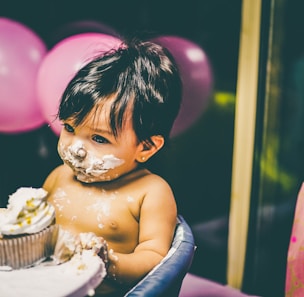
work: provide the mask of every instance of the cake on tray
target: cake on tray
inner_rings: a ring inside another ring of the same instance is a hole
[[[101,283],[105,276],[106,272],[104,264],[100,257],[91,250],[86,250],[79,254],[75,254],[70,260],[59,265],[53,265],[53,262],[45,262],[28,269],[20,269],[8,271],[0,271],[0,296],[11,297],[29,296],[34,297],[75,297],[94,296],[96,287]]]

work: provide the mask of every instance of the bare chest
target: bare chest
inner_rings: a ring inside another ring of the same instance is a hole
[[[74,233],[87,232],[93,232],[98,236],[102,236],[107,240],[112,242],[133,241],[138,237],[138,223],[134,215],[139,207],[136,197],[123,192],[109,191],[83,188],[61,187],[54,191],[50,196],[49,200],[54,206],[56,210],[56,222]]]

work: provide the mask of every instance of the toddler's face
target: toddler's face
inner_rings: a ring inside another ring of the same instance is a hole
[[[58,144],[58,151],[60,156],[65,163],[70,166],[74,172],[75,176],[79,181],[87,183],[113,180],[123,175],[136,168],[138,155],[143,148],[142,144],[138,143],[135,133],[132,127],[131,119],[127,119],[119,136],[115,138],[108,125],[108,118],[110,110],[110,102],[104,104],[104,106],[89,114],[86,120],[80,125],[76,127],[71,119],[63,122],[64,127],[61,132]]]

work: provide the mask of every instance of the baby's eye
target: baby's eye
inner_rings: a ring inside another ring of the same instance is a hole
[[[109,143],[109,141],[105,138],[99,135],[93,135],[92,140],[98,143]]]
[[[64,123],[64,128],[67,132],[72,133],[74,132],[74,128],[70,125],[66,123]]]

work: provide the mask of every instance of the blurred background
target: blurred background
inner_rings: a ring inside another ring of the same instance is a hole
[[[234,135],[236,93],[238,78],[238,64],[243,4],[241,0],[135,1],[108,1],[98,0],[76,1],[21,1],[11,0],[1,4],[0,17],[0,153],[1,157],[0,184],[0,207],[5,207],[9,195],[22,186],[40,187],[50,171],[61,163],[57,153],[58,131],[38,111],[32,116],[32,105],[45,107],[61,89],[55,81],[63,80],[75,61],[70,60],[87,40],[75,41],[75,51],[67,47],[67,38],[91,32],[117,37],[134,35],[164,43],[172,52],[183,70],[185,89],[182,109],[172,134],[170,147],[159,155],[150,165],[152,170],[166,178],[173,188],[180,213],[191,226],[197,243],[197,249],[191,270],[194,274],[225,284],[227,283],[227,257]],[[299,0],[265,0],[261,7],[261,25],[259,74],[250,212],[248,228],[247,248],[242,291],[267,297],[277,297],[284,296],[285,275],[287,250],[297,194],[303,179],[304,75],[303,45],[304,27],[302,15],[303,3]],[[36,47],[40,55],[40,60],[36,57],[36,64],[23,54],[29,46]],[[187,55],[189,49],[195,50],[200,58],[196,60]],[[57,48],[60,43],[62,52]],[[36,116],[36,121],[29,123]]]

